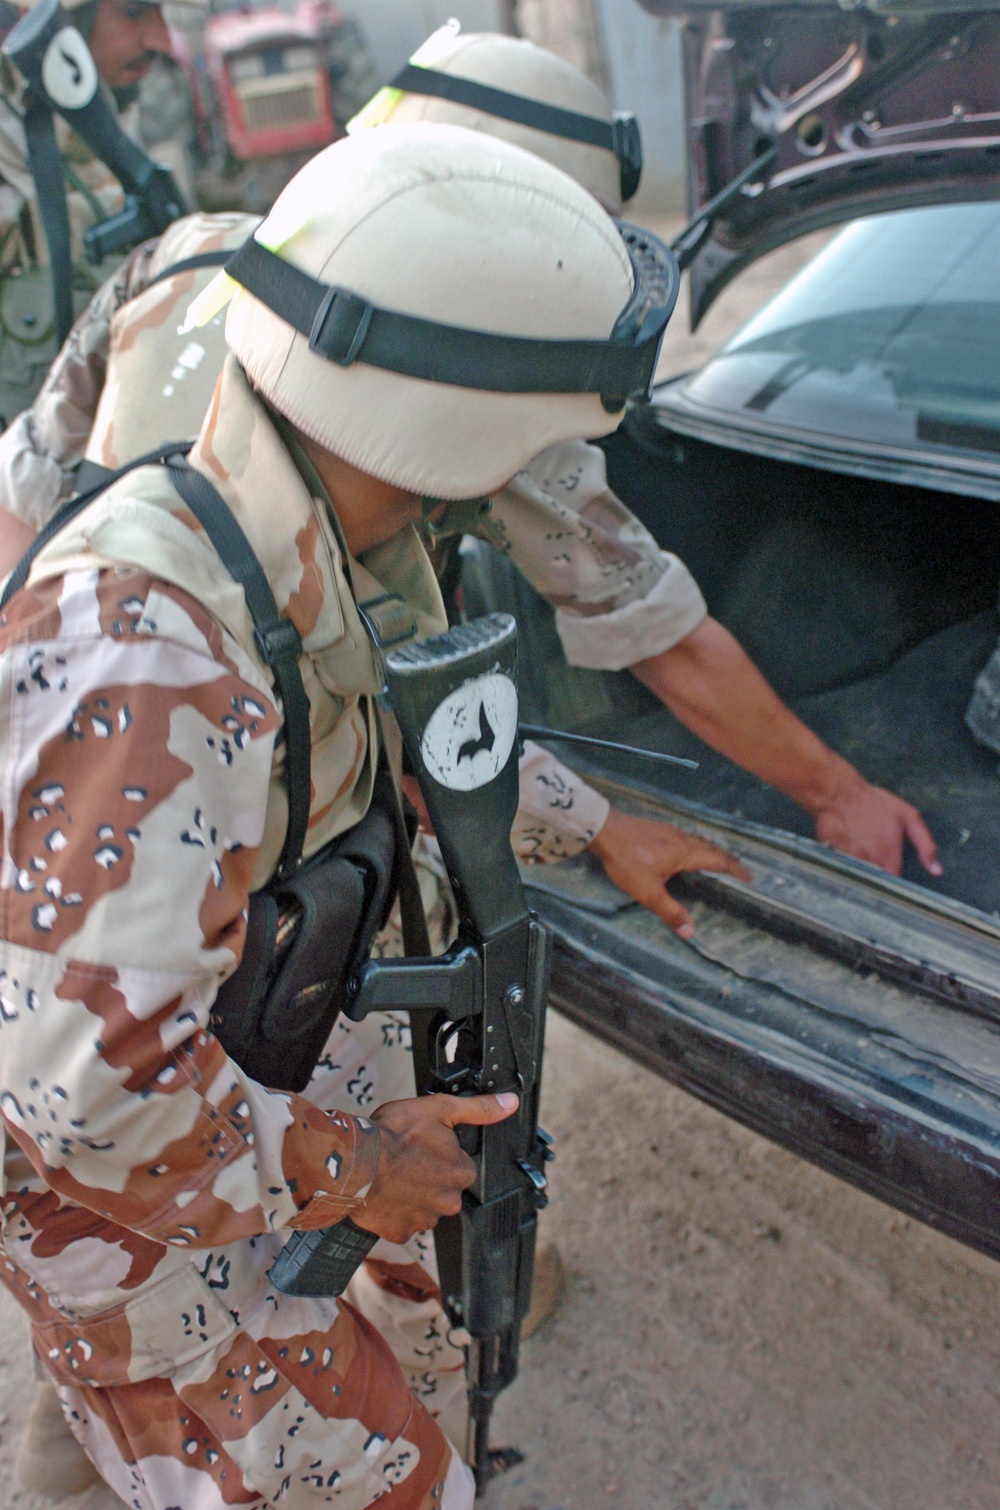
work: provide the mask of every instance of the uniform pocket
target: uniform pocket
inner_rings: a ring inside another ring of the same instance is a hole
[[[58,1320],[34,1325],[35,1346],[46,1368],[60,1384],[106,1387],[140,1382],[155,1377],[167,1377],[226,1340],[238,1329],[234,1317],[188,1261],[179,1268],[123,1303],[79,1320],[65,1315]]]

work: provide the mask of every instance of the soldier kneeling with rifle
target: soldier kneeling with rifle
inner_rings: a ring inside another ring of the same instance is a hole
[[[150,1510],[333,1503],[346,1510],[469,1506],[474,1480],[369,1323],[334,1296],[377,1238],[397,1242],[448,1218],[438,1260],[449,1322],[466,1328],[475,1480],[486,1482],[488,1406],[514,1371],[546,1151],[535,1127],[546,961],[543,934],[525,911],[509,849],[518,737],[511,622],[492,619],[446,633],[440,595],[414,528],[424,501],[488,495],[547,444],[615,428],[627,397],[646,390],[676,291],[676,266],[653,238],[625,237],[580,187],[541,160],[454,127],[388,127],[332,146],[298,175],[229,269],[239,286],[226,320],[230,356],[188,459],[176,447],[60,513],[7,584],[0,621],[0,665],[10,712],[4,726],[5,853],[0,1070],[7,1155],[2,1277],[30,1316],[36,1349],[80,1441],[117,1494]],[[381,1105],[368,1120],[300,1094],[336,1017],[389,1006],[417,1014],[417,1073],[435,1095]],[[428,961],[412,906],[407,960],[366,964],[367,946],[395,890],[413,892],[395,783],[397,728],[395,711],[454,881],[462,929],[449,955]]]

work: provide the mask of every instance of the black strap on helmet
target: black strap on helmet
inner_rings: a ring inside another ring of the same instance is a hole
[[[436,97],[559,137],[610,151],[619,159],[622,200],[627,202],[638,190],[643,164],[641,138],[637,121],[633,113],[616,113],[612,122],[550,105],[468,79],[408,63],[393,78],[388,87],[410,93]]]
[[[646,396],[650,389],[662,335],[676,302],[680,278],[672,252],[654,236],[625,222],[616,222],[632,260],[634,289],[608,339],[584,340],[519,337],[453,326],[378,307],[348,289],[320,282],[261,245],[252,234],[226,265],[226,272],[286,323],[308,338],[311,351],[345,367],[357,361],[415,378],[486,391],[514,393],[596,393],[610,414],[621,410],[629,398]]]

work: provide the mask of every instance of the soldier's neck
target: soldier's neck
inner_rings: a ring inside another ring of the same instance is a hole
[[[319,475],[338,520],[349,551],[356,559],[372,548],[389,540],[408,524],[416,522],[421,518],[421,497],[370,476],[298,432],[297,438]]]

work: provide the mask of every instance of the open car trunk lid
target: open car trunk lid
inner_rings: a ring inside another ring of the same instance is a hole
[[[1000,171],[1000,8],[938,1],[916,5],[899,0],[842,7],[819,0],[777,4],[732,0],[725,7],[697,0],[639,0],[653,15],[682,17],[690,211],[692,216],[771,147],[778,149],[763,182],[750,186],[724,206],[691,264],[692,322],[695,326],[725,284],[750,261],[795,236],[865,214],[896,208],[997,197]]]

